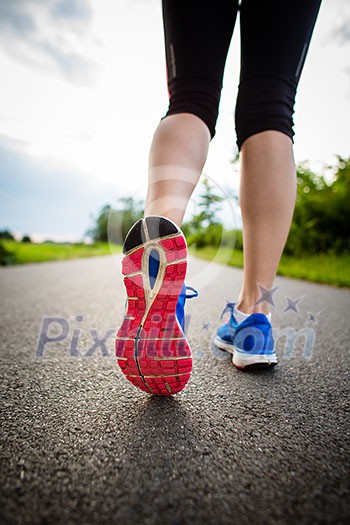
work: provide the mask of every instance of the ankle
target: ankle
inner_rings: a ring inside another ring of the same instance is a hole
[[[244,297],[238,299],[236,306],[237,310],[247,315],[250,315],[254,313],[262,313],[266,315],[270,314],[270,309],[268,304],[264,303],[256,304],[258,298],[244,296]]]

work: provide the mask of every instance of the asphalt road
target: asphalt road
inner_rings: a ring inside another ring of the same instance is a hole
[[[0,520],[2,524],[147,524],[177,525],[184,524],[341,524],[349,521],[349,400],[348,393],[350,292],[289,279],[277,279],[276,306],[273,317],[278,339],[279,366],[272,371],[249,373],[236,370],[230,361],[211,349],[211,337],[220,322],[219,316],[226,299],[235,299],[242,275],[240,270],[191,260],[187,283],[200,286],[200,298],[188,301],[189,337],[194,354],[194,372],[186,389],[173,398],[156,398],[143,393],[128,383],[117,367],[113,355],[113,336],[123,314],[124,295],[117,256],[0,269],[1,293],[1,481]],[[286,346],[280,332],[283,328],[291,336],[301,328],[308,342],[305,350],[301,334],[293,348]],[[298,305],[299,314],[286,308],[285,295],[293,299],[304,296]],[[320,312],[315,323],[307,314]]]

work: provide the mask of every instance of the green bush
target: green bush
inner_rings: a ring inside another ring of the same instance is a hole
[[[223,230],[222,225],[214,223],[206,227],[201,227],[192,233],[189,233],[187,237],[187,242],[189,246],[195,244],[199,249],[206,246],[219,247],[221,243]]]
[[[236,230],[224,230],[223,232],[221,245],[231,247],[237,250],[243,250],[243,243],[242,230],[234,229]]]
[[[87,235],[91,237],[94,241],[101,242],[109,242],[117,244],[122,244],[130,228],[143,214],[143,207],[141,201],[135,201],[130,197],[122,197],[118,199],[117,209],[108,204],[102,207],[98,215],[94,220],[94,225],[91,229],[87,231]]]
[[[26,234],[27,235],[23,235],[22,239],[22,243],[30,243],[32,242],[30,236]]]
[[[0,242],[0,264],[1,266],[5,266],[13,264],[16,262],[16,258],[14,252],[13,252],[9,250],[4,246],[2,242]]]
[[[209,247],[213,247],[217,248],[222,247],[228,247],[238,250],[243,250],[242,230],[225,230],[221,224],[213,223],[206,227],[202,227],[196,231],[192,232],[187,228],[183,228],[189,246],[190,246],[195,244],[198,248]]]
[[[8,230],[0,230],[0,239],[7,240],[15,240],[13,234]]]
[[[320,253],[350,253],[350,237],[349,233],[350,215],[350,159],[339,158],[332,181],[328,182],[324,176],[314,174],[306,164],[299,166],[297,174],[297,199],[291,228],[284,252],[285,254],[299,256],[305,253],[313,254]]]
[[[293,219],[284,254],[297,257],[316,254],[325,253],[338,255],[350,253],[350,237],[349,233],[350,217],[350,158],[346,159],[339,157],[336,166],[332,167],[333,175],[330,181],[326,176],[313,173],[305,163],[298,166],[297,173],[297,199]],[[213,222],[208,225],[208,214],[205,208],[189,223],[184,225],[184,231],[187,237],[189,245],[194,244],[199,248],[210,247],[233,247],[237,250],[243,250],[242,230],[225,230],[220,224]],[[209,196],[210,190],[207,186],[206,191]],[[208,195],[206,208],[210,200]],[[215,213],[210,219],[215,220]]]

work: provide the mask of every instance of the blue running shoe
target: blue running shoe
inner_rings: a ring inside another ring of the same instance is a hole
[[[179,323],[184,333],[186,333],[185,318],[185,305],[186,299],[191,299],[199,296],[199,294],[197,290],[190,286],[183,284],[180,295],[179,294],[178,301],[176,307],[176,316]],[[187,293],[190,290],[192,294]]]
[[[229,309],[230,315],[226,323],[219,328],[213,342],[219,349],[230,352],[233,356],[232,361],[235,366],[240,369],[266,368],[275,366],[278,362],[274,347],[274,342],[271,324],[266,315],[261,313],[254,313],[245,319],[242,323],[238,323],[234,316],[234,303],[228,303],[223,314]]]

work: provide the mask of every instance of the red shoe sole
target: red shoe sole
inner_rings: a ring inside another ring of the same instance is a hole
[[[117,335],[115,348],[118,364],[128,380],[143,391],[160,396],[169,396],[182,390],[189,380],[192,368],[192,359],[190,347],[176,317],[176,306],[185,278],[187,266],[187,246],[183,234],[173,223],[162,218],[162,227],[157,229],[158,217],[149,217],[142,220],[141,227],[145,237],[144,242],[126,252],[122,262],[122,271],[127,294],[127,302],[125,316]],[[148,268],[149,255],[154,249],[158,252],[160,261],[156,282],[151,289]],[[129,233],[133,245],[136,236],[140,242],[139,230],[135,233],[132,228]],[[124,249],[131,245],[126,238]],[[148,233],[153,228],[151,239]],[[140,231],[140,224],[136,222],[137,227]]]

